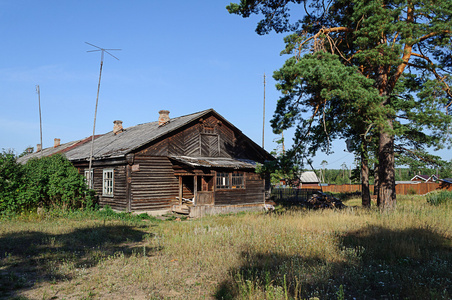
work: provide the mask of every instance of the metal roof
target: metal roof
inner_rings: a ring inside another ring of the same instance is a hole
[[[197,158],[185,156],[169,156],[169,158],[175,160],[191,167],[205,167],[210,168],[214,167],[221,168],[246,169],[254,169],[256,166],[256,162],[251,160],[240,159],[236,159],[220,157],[219,158],[209,157]]]
[[[301,173],[299,178],[301,183],[318,183],[320,182],[315,172],[311,171],[308,171]]]
[[[18,164],[19,163],[24,164],[29,160],[35,158],[40,158],[44,156],[50,156],[57,153],[63,153],[67,151],[72,148],[87,142],[91,140],[91,137],[83,139],[69,142],[60,145],[56,147],[51,147],[43,149],[40,151],[34,152],[21,157],[17,159]]]
[[[241,134],[244,134],[213,109],[208,109],[199,112],[179,117],[171,118],[170,121],[160,126],[158,121],[141,124],[126,128],[122,132],[115,134],[111,131],[102,135],[96,135],[94,143],[93,160],[124,157],[125,155],[150,143],[192,122],[197,120],[210,113],[213,113],[220,118],[233,129]],[[49,148],[42,150],[42,156],[49,156],[58,153],[63,153],[69,161],[78,161],[89,160],[91,149],[91,137],[83,139],[63,144],[55,148]],[[205,163],[207,165],[211,164],[217,166],[247,168],[255,168],[255,162],[246,162],[235,160],[222,159],[222,163],[217,160]],[[250,143],[255,150],[261,152],[265,158],[272,156],[250,139],[243,135]],[[36,152],[18,159],[18,162],[25,163],[31,158],[40,158],[40,152]],[[203,165],[200,159],[198,162],[192,161],[186,161],[186,163]]]
[[[168,122],[161,126],[159,126],[158,121],[147,123],[125,128],[124,131],[115,135],[112,131],[101,136],[95,140],[94,147],[93,158],[97,159],[123,157],[130,152],[175,130],[199,118],[212,111],[214,109],[209,109],[200,112],[184,116],[173,118]],[[91,148],[91,144],[88,143],[68,151],[65,154],[68,159],[72,161],[83,160],[88,160],[90,155]]]

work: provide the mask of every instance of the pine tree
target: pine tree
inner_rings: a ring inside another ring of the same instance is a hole
[[[445,0],[408,1],[360,0],[313,1],[303,0],[241,0],[240,4],[232,3],[226,8],[232,13],[247,17],[253,14],[263,14],[263,19],[257,23],[257,34],[265,34],[271,31],[293,33],[285,38],[287,48],[282,52],[293,55],[274,76],[278,83],[277,87],[282,93],[272,123],[274,130],[279,131],[296,125],[295,147],[293,152],[314,153],[319,149],[328,151],[330,139],[347,137],[353,139],[356,151],[361,154],[362,171],[366,165],[369,143],[376,143],[378,166],[378,204],[383,209],[391,209],[396,205],[395,184],[395,148],[398,154],[409,153],[421,155],[426,147],[442,147],[447,140],[447,127],[451,119],[447,112],[451,108],[452,95],[451,86],[452,56],[451,40],[452,32],[452,2]],[[306,14],[295,20],[290,15],[290,9],[297,5],[303,5]]]

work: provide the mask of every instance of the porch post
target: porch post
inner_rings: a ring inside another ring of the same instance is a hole
[[[193,205],[196,205],[197,195],[197,177],[199,176],[195,175],[194,178],[194,192]]]
[[[182,181],[183,177],[181,176],[179,176],[179,205],[182,205],[183,189],[183,179]]]

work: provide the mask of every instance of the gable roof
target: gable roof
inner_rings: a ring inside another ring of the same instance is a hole
[[[301,183],[318,183],[320,182],[315,172],[311,171],[308,171],[301,173],[299,178]]]
[[[452,178],[442,178],[444,179],[439,179],[439,180],[444,182],[447,183],[452,184]]]
[[[247,137],[238,129],[213,109],[209,109],[180,117],[171,118],[170,121],[159,127],[158,121],[147,123],[125,128],[124,131],[115,135],[112,131],[97,138],[94,143],[93,159],[99,159],[116,158],[123,157],[129,153],[140,148],[169,134],[174,131],[211,113],[228,125],[235,131],[239,133],[250,143],[251,147],[265,157],[271,158],[270,154]],[[91,148],[91,143],[87,143],[74,148],[65,153],[66,157],[72,161],[89,160]]]
[[[439,179],[435,176],[437,175],[430,175],[432,176],[424,175],[415,175],[412,179],[411,177],[411,181],[415,181],[418,180],[426,182],[429,181],[436,181]]]

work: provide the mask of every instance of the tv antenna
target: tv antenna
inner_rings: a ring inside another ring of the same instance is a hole
[[[87,44],[93,47],[97,48],[98,49],[86,51],[89,52],[96,52],[100,51],[101,53],[100,71],[97,92],[95,110],[93,127],[93,131],[91,145],[90,158],[89,162],[88,179],[87,177],[88,182],[88,186],[91,190],[93,188],[92,185],[93,184],[91,176],[92,172],[92,162],[94,147],[95,129],[97,113],[98,103],[99,94],[101,81],[102,70],[103,66],[104,54],[105,52],[117,60],[119,60],[119,58],[118,58],[109,52],[110,51],[119,51],[122,49],[108,49],[102,48],[87,42],[84,42]]]
[[[266,147],[265,146],[264,140],[265,122],[265,96],[266,80],[266,76],[264,71],[263,80],[263,89],[264,87],[263,94],[263,120],[262,137],[262,148]]]

